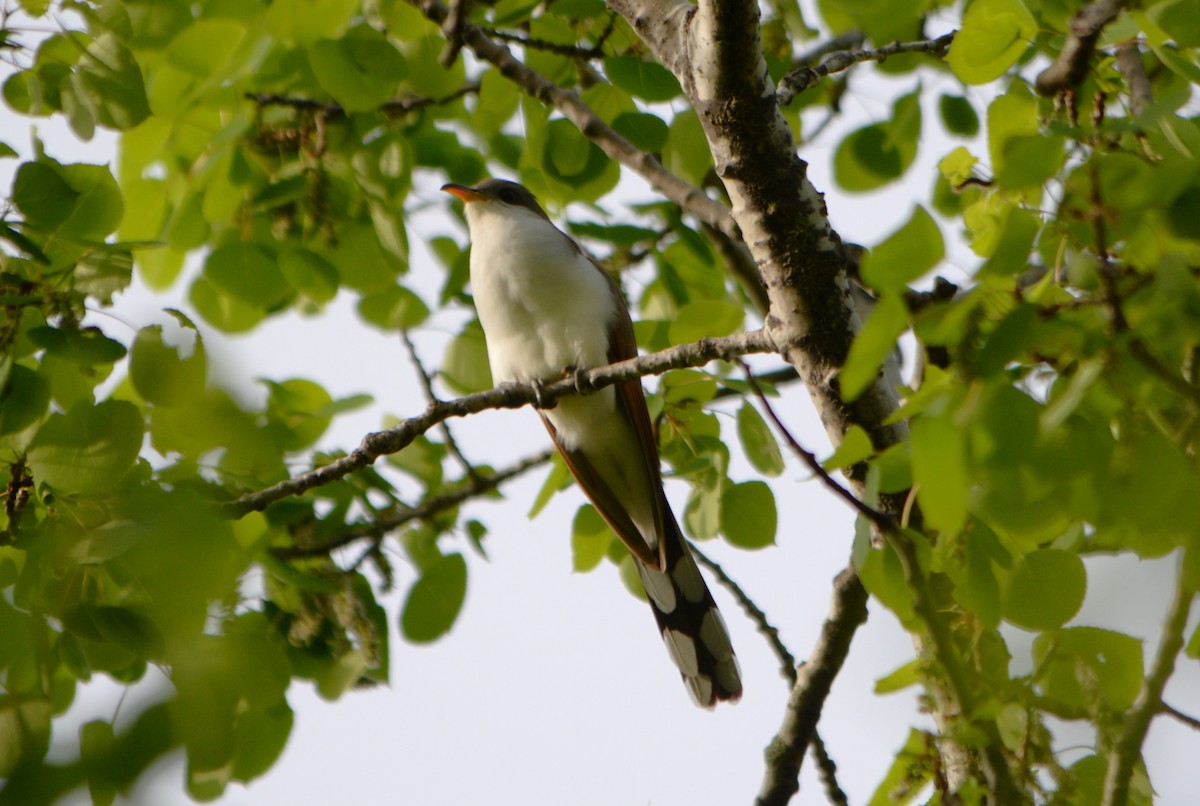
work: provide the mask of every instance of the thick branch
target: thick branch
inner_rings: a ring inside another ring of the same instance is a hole
[[[422,414],[408,419],[390,430],[368,434],[353,452],[327,465],[253,493],[247,494],[222,506],[224,516],[238,518],[252,511],[265,509],[271,503],[329,483],[370,465],[380,456],[398,452],[433,427],[453,417],[463,417],[489,409],[522,407],[541,399],[546,404],[577,391],[577,382],[591,391],[647,375],[661,374],[672,369],[701,366],[715,360],[731,360],[746,354],[777,351],[775,344],[765,331],[754,331],[716,339],[705,339],[581,373],[578,378],[562,379],[536,390],[533,384],[506,384],[499,388],[462,397],[454,400],[431,403]]]
[[[1079,10],[1069,22],[1069,34],[1058,57],[1051,66],[1045,69],[1036,77],[1035,86],[1041,94],[1051,96],[1062,90],[1076,87],[1082,82],[1088,71],[1091,56],[1105,26],[1115,20],[1126,4],[1128,0],[1098,0]]]
[[[556,109],[575,124],[582,134],[597,144],[608,156],[641,175],[654,189],[700,220],[733,236],[738,233],[725,206],[709,198],[699,189],[666,170],[654,156],[639,149],[609,126],[584,103],[576,93],[562,88],[516,59],[508,48],[492,40],[477,26],[466,24],[463,29],[463,41],[481,59],[494,65],[500,73],[539,101]],[[441,26],[448,12],[440,0],[408,0],[430,19]]]
[[[800,668],[790,697],[782,726],[765,751],[766,767],[762,788],[755,803],[759,806],[785,806],[798,789],[798,777],[805,750],[814,737],[825,699],[848,654],[853,635],[866,620],[868,596],[852,566],[848,566],[834,580],[831,607],[817,642],[809,658]]]
[[[1102,802],[1104,806],[1123,806],[1128,802],[1130,780],[1153,716],[1163,710],[1162,695],[1167,682],[1173,673],[1176,659],[1184,644],[1184,632],[1196,592],[1190,588],[1185,577],[1185,571],[1181,560],[1174,596],[1166,617],[1158,649],[1149,673],[1143,681],[1137,700],[1126,716],[1123,729],[1109,755]]]

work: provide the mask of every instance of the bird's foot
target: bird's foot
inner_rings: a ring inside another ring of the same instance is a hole
[[[575,389],[580,396],[584,396],[593,393],[594,388],[587,378],[587,370],[582,368],[571,365],[563,369],[562,375],[564,379],[568,378],[572,378],[574,383]]]
[[[540,409],[551,409],[557,406],[557,399],[549,398],[545,395],[546,381],[539,379],[534,379],[529,383],[533,387],[535,398],[535,406]]]

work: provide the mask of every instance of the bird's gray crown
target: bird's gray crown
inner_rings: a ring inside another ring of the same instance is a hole
[[[507,180],[492,178],[479,183],[474,189],[494,200],[511,206],[524,207],[534,212],[544,219],[549,220],[547,215],[539,204],[535,196],[526,188],[518,183]]]

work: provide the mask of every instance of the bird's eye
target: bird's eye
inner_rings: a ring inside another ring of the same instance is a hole
[[[517,196],[515,191],[511,188],[503,188],[498,195],[499,199],[504,202],[510,204],[515,204],[517,201]]]

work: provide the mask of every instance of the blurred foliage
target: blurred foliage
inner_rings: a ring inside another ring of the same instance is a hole
[[[325,698],[387,679],[391,628],[417,643],[439,639],[452,627],[466,594],[469,568],[459,543],[481,550],[486,527],[463,517],[451,493],[475,482],[438,433],[425,436],[386,463],[232,521],[217,506],[335,457],[313,451],[334,417],[366,402],[361,396],[338,400],[308,378],[268,380],[265,404],[249,409],[209,379],[203,331],[246,332],[287,311],[318,312],[341,292],[355,298],[364,325],[392,332],[420,328],[435,308],[468,311],[437,376],[456,393],[490,387],[483,336],[469,316],[465,247],[455,240],[410,232],[414,180],[472,183],[491,173],[516,175],[558,213],[569,202],[603,203],[622,172],[592,141],[490,68],[440,65],[442,32],[401,0],[104,0],[100,2],[24,0],[0,30],[5,57],[4,104],[28,118],[59,117],[84,141],[101,128],[119,131],[119,157],[111,166],[63,162],[42,148],[17,166],[0,223],[0,461],[6,477],[0,553],[0,803],[39,804],[86,784],[95,803],[109,803],[164,752],[186,749],[188,794],[204,801],[267,772],[286,744],[293,721],[286,694],[292,679],[312,680]],[[898,416],[911,422],[911,441],[878,453],[862,430],[850,432],[829,467],[867,463],[871,490],[913,490],[924,517],[920,562],[951,593],[951,621],[983,704],[969,719],[995,721],[1024,782],[1054,786],[1054,803],[1094,803],[1121,717],[1141,688],[1144,661],[1139,638],[1070,623],[1087,591],[1087,552],[1186,556],[1182,585],[1200,586],[1200,478],[1194,460],[1200,426],[1200,130],[1196,117],[1200,23],[1192,0],[1149,0],[1108,26],[1084,81],[1067,99],[1041,99],[1032,91],[1033,57],[1057,55],[1076,4],[1052,0],[976,0],[962,9],[943,0],[819,2],[820,19],[805,18],[795,0],[765,3],[766,62],[777,79],[818,36],[860,30],[870,47],[920,37],[931,18],[961,29],[945,61],[923,53],[896,56],[876,68],[909,83],[882,117],[847,134],[832,159],[837,190],[868,194],[909,176],[922,143],[955,141],[906,224],[873,245],[860,277],[879,297],[840,376],[847,400],[866,389],[903,334],[914,334],[927,358]],[[705,138],[676,81],[600,0],[475,3],[471,20],[525,39],[527,66],[576,93],[612,127],[689,182],[716,187]],[[722,386],[746,394],[735,371],[669,372],[650,399],[670,474],[691,486],[683,521],[690,535],[755,550],[777,540],[776,485],[729,477],[732,434],[755,472],[775,478],[785,467],[777,441],[750,401],[729,420],[712,407]],[[655,268],[637,297],[639,343],[647,350],[739,330],[755,312],[706,235],[672,206],[649,200],[607,223],[603,209],[569,227],[619,269],[647,261]],[[70,709],[76,687],[98,673],[132,684],[151,663],[168,672],[174,692],[119,732],[106,720],[84,725],[76,760],[44,760],[56,717]],[[191,316],[173,310],[176,328],[148,325],[127,341],[84,318],[134,281],[164,289],[187,279]],[[863,530],[855,552],[864,585],[915,631],[904,568],[892,549],[870,550]],[[912,791],[936,774],[934,739],[914,730],[879,792]],[[582,506],[571,530],[577,571],[625,558],[592,508]],[[956,293],[917,304],[908,289],[942,266],[949,237],[977,255]],[[838,112],[845,85],[830,79],[802,93],[785,112],[799,134]],[[1090,720],[1096,752],[1067,768],[1057,762],[1045,717]],[[409,285],[410,234],[427,240],[446,271],[436,300]],[[1113,48],[1136,39],[1153,102],[1136,107]],[[1037,633],[1032,674],[1012,676],[1001,621]],[[401,613],[385,614],[375,597],[401,579],[410,587]],[[917,682],[937,670],[910,667],[881,681],[881,692]],[[556,460],[534,512],[570,479]],[[379,543],[394,533],[407,569],[397,574]],[[70,23],[38,36],[29,26],[52,18]],[[1149,780],[1136,777],[1134,798],[1148,799]]]

